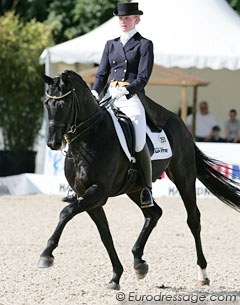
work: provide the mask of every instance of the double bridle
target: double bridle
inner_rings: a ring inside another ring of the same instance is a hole
[[[98,110],[87,119],[78,124],[77,123],[77,113],[80,112],[79,106],[80,104],[75,88],[73,88],[64,94],[60,96],[52,96],[47,93],[46,92],[46,96],[50,99],[59,100],[66,98],[68,95],[73,94],[72,104],[71,106],[69,118],[67,123],[51,120],[49,122],[49,126],[63,127],[67,126],[66,130],[64,134],[64,138],[69,145],[82,135],[96,123],[102,116],[101,111],[98,111]]]

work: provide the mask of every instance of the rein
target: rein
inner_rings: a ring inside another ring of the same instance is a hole
[[[81,136],[91,128],[102,116],[100,112],[98,111],[97,111],[87,119],[76,126],[72,126],[72,128],[66,133],[65,133],[64,137],[68,145],[75,141],[75,140]],[[71,135],[73,135],[79,130],[80,132],[73,137],[71,139]]]

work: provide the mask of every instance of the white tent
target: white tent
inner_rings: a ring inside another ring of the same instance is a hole
[[[140,9],[143,10],[144,14],[138,28],[141,34],[152,40],[154,44],[155,64],[161,65],[165,67],[170,67],[189,68],[194,67],[199,69],[206,68],[219,69],[226,68],[232,70],[240,70],[240,19],[236,12],[229,6],[225,0],[173,0],[169,1],[163,0],[138,0]],[[46,64],[46,72],[51,72],[51,64],[62,62],[69,64],[81,63],[85,64],[94,63],[99,63],[106,40],[119,36],[119,32],[117,22],[117,18],[113,18],[92,31],[82,36],[49,48],[45,49],[41,56],[41,62]]]
[[[152,40],[154,44],[155,64],[167,67],[177,67],[183,69],[188,73],[196,75],[206,80],[210,81],[211,85],[201,90],[198,95],[200,99],[204,99],[210,102],[210,111],[216,114],[220,126],[224,131],[224,122],[230,108],[236,108],[240,114],[239,101],[240,67],[240,18],[228,4],[225,0],[135,0],[139,2],[139,7],[144,13],[138,26],[139,33]],[[99,63],[106,40],[119,36],[118,18],[114,17],[89,33],[58,45],[45,49],[41,56],[41,62],[45,64],[46,74],[53,76],[71,65],[74,70],[81,71],[77,64],[88,64]],[[176,113],[179,108],[179,88],[165,87],[148,86],[147,92],[151,98]],[[192,104],[192,93],[190,88],[180,92],[188,100],[188,104]]]

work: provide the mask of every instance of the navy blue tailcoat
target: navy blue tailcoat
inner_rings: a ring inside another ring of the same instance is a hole
[[[123,46],[119,37],[112,40],[107,41],[96,76],[94,84],[92,89],[97,91],[99,95],[106,85],[112,81],[122,81],[131,83],[126,87],[130,95],[140,92],[144,93],[144,89],[150,77],[152,71],[154,59],[153,50],[153,42],[143,37],[138,32]]]

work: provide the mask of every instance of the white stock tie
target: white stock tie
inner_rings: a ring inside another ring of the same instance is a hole
[[[129,39],[130,38],[126,35],[122,35],[120,38],[120,40],[123,45],[124,46],[127,42]]]

